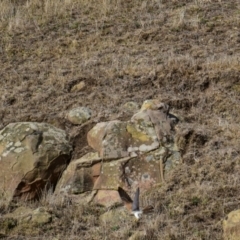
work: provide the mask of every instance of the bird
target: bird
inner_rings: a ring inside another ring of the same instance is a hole
[[[140,209],[139,204],[139,199],[140,191],[139,186],[137,189],[135,193],[134,200],[132,200],[130,196],[129,196],[125,190],[120,187],[118,187],[118,192],[120,197],[128,211],[130,211],[131,214],[134,215],[137,220],[138,220],[141,218],[142,214],[146,214],[150,212],[154,209],[151,205],[146,207],[142,209]]]

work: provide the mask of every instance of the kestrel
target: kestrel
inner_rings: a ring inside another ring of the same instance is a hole
[[[140,210],[139,203],[139,199],[140,191],[138,187],[137,189],[134,197],[134,201],[132,201],[131,197],[127,194],[125,190],[124,190],[120,187],[118,187],[118,192],[120,197],[128,211],[132,214],[139,220],[142,214],[146,214],[153,210],[153,206],[148,206]]]

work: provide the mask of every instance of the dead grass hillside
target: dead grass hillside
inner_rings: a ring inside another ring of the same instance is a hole
[[[232,0],[104,0],[97,1],[88,0],[0,0],[0,7],[0,98],[0,128],[11,122],[26,121],[48,122],[68,131],[75,148],[73,158],[77,158],[84,152],[86,132],[98,121],[116,119],[125,119],[129,117],[122,109],[123,104],[129,101],[134,101],[140,104],[146,99],[159,98],[170,105],[171,111],[180,118],[179,128],[186,132],[187,141],[183,155],[183,164],[166,177],[166,183],[148,193],[147,198],[156,205],[154,218],[146,223],[131,228],[123,223],[118,227],[99,227],[97,219],[98,215],[106,210],[94,206],[76,209],[69,203],[51,206],[53,212],[57,217],[52,223],[39,229],[33,233],[17,229],[11,239],[41,239],[44,235],[44,239],[104,239],[127,239],[135,230],[144,229],[147,233],[147,237],[139,239],[221,239],[222,233],[221,220],[231,211],[240,207],[240,159],[239,155],[240,137],[240,32],[240,2]],[[89,106],[94,112],[93,120],[82,127],[76,127],[67,122],[64,117],[67,111],[75,106]],[[86,83],[86,88],[79,92],[73,91],[73,87],[82,81]]]

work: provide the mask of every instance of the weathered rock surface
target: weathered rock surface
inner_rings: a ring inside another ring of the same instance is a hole
[[[230,212],[227,217],[223,222],[224,238],[224,240],[240,240],[240,210],[237,210]]]
[[[76,124],[82,124],[91,118],[91,115],[92,113],[90,109],[86,107],[78,107],[80,108],[75,108],[69,111],[68,115],[67,113],[67,118],[71,123]]]
[[[159,147],[159,143],[156,132],[154,128],[154,126],[147,111],[140,111],[133,116],[130,122],[127,123],[127,131],[130,133],[131,137],[129,140],[128,149],[129,155],[134,156],[135,156],[139,153],[144,152],[148,152],[155,149]]]
[[[21,123],[13,123],[8,125],[0,131],[0,194],[8,203],[13,199],[31,200],[38,199],[44,189],[52,188],[54,189],[56,184],[62,173],[69,163],[72,148],[68,141],[67,137],[64,131],[45,123],[35,123],[23,122]]]
[[[114,190],[98,190],[95,196],[94,197],[94,202],[98,204],[106,206],[106,207],[110,207],[114,205],[121,204],[122,202],[122,200],[120,199],[118,191]]]
[[[167,105],[155,100],[145,101],[140,111],[133,116],[130,121],[127,122],[115,121],[99,123],[90,131],[87,136],[89,145],[98,152],[100,157],[107,159],[121,158],[129,156],[137,156],[138,153],[148,152],[157,148],[165,144],[173,142],[173,129],[178,120],[172,115],[168,113],[169,109]]]
[[[117,121],[113,121],[106,123],[100,123],[95,126],[88,134],[88,142],[91,147],[98,151],[100,156],[104,159],[117,159],[119,158],[128,156],[129,154],[127,150],[128,142],[130,136],[126,128],[126,124],[127,123],[116,120]]]
[[[55,193],[60,194],[78,194],[93,190],[94,186],[95,183],[100,174],[101,170],[101,165],[100,163],[101,159],[98,155],[97,153],[89,153],[77,160],[72,161],[64,172],[62,176],[57,185]]]
[[[169,107],[157,100],[146,100],[138,113],[134,114],[130,121],[123,122],[117,120],[99,123],[89,131],[87,137],[89,145],[98,152],[93,153],[89,153],[77,160],[72,161],[63,175],[56,189],[56,193],[67,192],[65,193],[75,195],[80,194],[78,198],[82,198],[82,193],[97,191],[90,200],[107,206],[121,202],[117,193],[118,186],[122,186],[129,192],[129,188],[134,192],[138,185],[143,191],[155,185],[164,181],[164,174],[180,162],[181,158],[180,150],[178,146],[179,138],[175,139],[176,134],[174,128],[178,119],[169,113]]]

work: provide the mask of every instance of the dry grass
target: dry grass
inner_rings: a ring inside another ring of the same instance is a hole
[[[0,74],[3,83],[0,89],[1,103],[0,107],[1,127],[11,122],[22,121],[46,121],[64,129],[70,134],[75,149],[74,158],[80,157],[86,144],[86,133],[92,125],[81,127],[72,126],[63,117],[69,109],[78,106],[89,106],[99,120],[107,120],[117,117],[124,119],[130,117],[122,112],[122,105],[128,101],[135,101],[140,104],[147,98],[159,98],[170,105],[173,111],[182,121],[178,127],[188,133],[183,154],[184,163],[166,176],[166,183],[150,192],[145,200],[154,203],[156,210],[153,219],[135,226],[125,222],[117,226],[100,226],[97,217],[107,209],[94,206],[76,206],[68,202],[53,198],[49,195],[39,203],[52,211],[54,218],[51,224],[40,227],[35,233],[16,228],[10,239],[66,239],[100,239],[125,239],[136,231],[141,230],[147,234],[138,239],[181,239],[221,239],[222,233],[221,220],[231,211],[240,207],[239,190],[240,179],[239,174],[240,114],[239,99],[240,87],[239,80],[240,38],[238,30],[240,26],[240,5],[237,1],[217,0],[170,1],[146,0],[137,1],[109,0],[94,1],[78,0],[31,0],[13,1],[1,0],[0,5],[0,61],[1,65]],[[72,87],[82,81],[86,82],[86,88],[80,92],[71,92]],[[5,204],[1,203],[0,213],[7,211]]]

